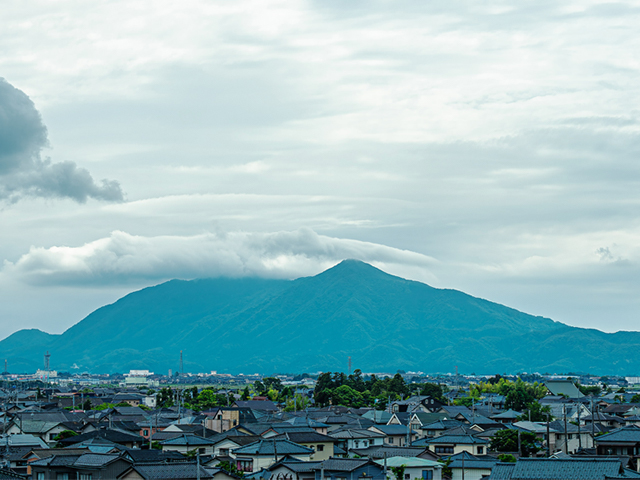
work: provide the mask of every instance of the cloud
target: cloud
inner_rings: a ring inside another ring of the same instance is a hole
[[[227,276],[234,277],[254,276],[273,278],[293,278],[316,274],[347,258],[362,260],[389,271],[426,270],[437,262],[429,256],[373,243],[318,235],[312,229],[303,229],[271,233],[224,232],[187,236],[164,236],[148,237],[131,235],[121,231],[115,231],[109,236],[78,247],[33,247],[15,263],[6,262],[2,273],[30,284],[39,285],[80,285],[126,283],[145,281],[159,281],[167,279]]]
[[[23,92],[16,88],[0,77],[0,198],[14,202],[25,196],[70,198],[83,204],[89,198],[107,201],[121,201],[124,195],[117,181],[102,180],[98,185],[87,170],[79,167],[73,162],[52,163],[49,159],[41,159],[41,150],[48,145],[47,130],[38,111],[29,97]]]

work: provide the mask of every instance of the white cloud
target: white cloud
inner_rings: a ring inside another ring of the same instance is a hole
[[[15,263],[6,262],[2,274],[31,284],[42,285],[74,285],[128,283],[143,280],[150,282],[174,278],[188,278],[226,276],[234,277],[253,276],[276,278],[295,278],[319,273],[344,259],[358,259],[390,271],[422,270],[422,277],[429,277],[428,269],[436,263],[434,259],[424,255],[368,242],[335,238],[319,235],[308,228],[290,232],[264,233],[231,232],[209,233],[192,236],[168,236],[146,237],[115,231],[109,236],[78,247],[33,247]]]

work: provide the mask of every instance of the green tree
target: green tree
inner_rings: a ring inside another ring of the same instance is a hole
[[[92,404],[90,400],[91,399],[87,399],[83,402],[82,407],[82,409],[85,411],[91,410],[92,408]]]
[[[64,444],[63,446],[59,441],[79,435],[77,433],[71,430],[64,430],[54,437],[54,441],[59,442],[56,444],[56,448],[63,448]]]
[[[520,432],[520,455],[526,457],[533,455],[542,449],[538,445],[538,441],[536,436],[534,433],[508,429],[497,431],[497,433],[491,438],[490,447],[493,451],[502,452],[518,452],[518,436]]]
[[[309,403],[309,399],[305,396],[299,395],[301,394],[297,394],[292,398],[287,400],[284,410],[288,412],[293,411],[302,411],[307,407]]]
[[[516,457],[514,455],[510,454],[500,454],[499,456],[498,454],[498,459],[502,462],[512,463],[516,463],[517,461]]]
[[[549,414],[549,420],[553,420],[553,416],[550,414],[551,410],[549,406],[543,406],[537,401],[533,401],[527,405],[525,410],[522,415],[517,418],[518,421],[527,420],[534,422],[543,422],[547,421],[547,414]]]
[[[246,401],[250,399],[250,394],[249,387],[247,386],[245,386],[241,398],[242,400]]]
[[[391,470],[396,480],[404,480],[404,474],[406,467],[405,465],[399,465],[401,466],[391,467]]]
[[[220,461],[215,467],[219,468],[232,476],[238,476],[242,478],[244,477],[244,472],[237,469],[237,466],[233,463],[226,461]]]

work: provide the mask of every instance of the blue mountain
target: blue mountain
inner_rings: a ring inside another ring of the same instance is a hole
[[[51,352],[51,368],[69,371],[74,365],[85,371],[112,373],[141,368],[159,372],[178,369],[179,355],[183,351],[185,371],[210,371],[254,373],[335,371],[345,370],[349,355],[355,367],[367,371],[420,370],[426,372],[452,372],[456,365],[462,373],[562,372],[577,371],[606,374],[636,374],[640,368],[640,332],[622,332],[609,334],[596,330],[571,327],[547,318],[534,316],[454,290],[434,288],[422,283],[393,276],[362,262],[347,260],[319,275],[291,280],[211,278],[188,281],[175,280],[134,292],[111,304],[98,309],[60,335],[52,335],[36,330],[20,330],[0,342],[0,358],[7,358],[12,371],[32,371],[42,366],[43,352]]]

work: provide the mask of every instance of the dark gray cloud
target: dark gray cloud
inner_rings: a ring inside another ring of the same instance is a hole
[[[42,159],[41,150],[48,145],[47,130],[34,104],[26,94],[0,77],[0,199],[14,202],[25,196],[70,198],[83,204],[89,198],[107,201],[123,201],[123,195],[120,185],[117,181],[103,180],[99,183],[95,182],[88,170],[79,167],[73,162],[52,163],[49,159]]]

